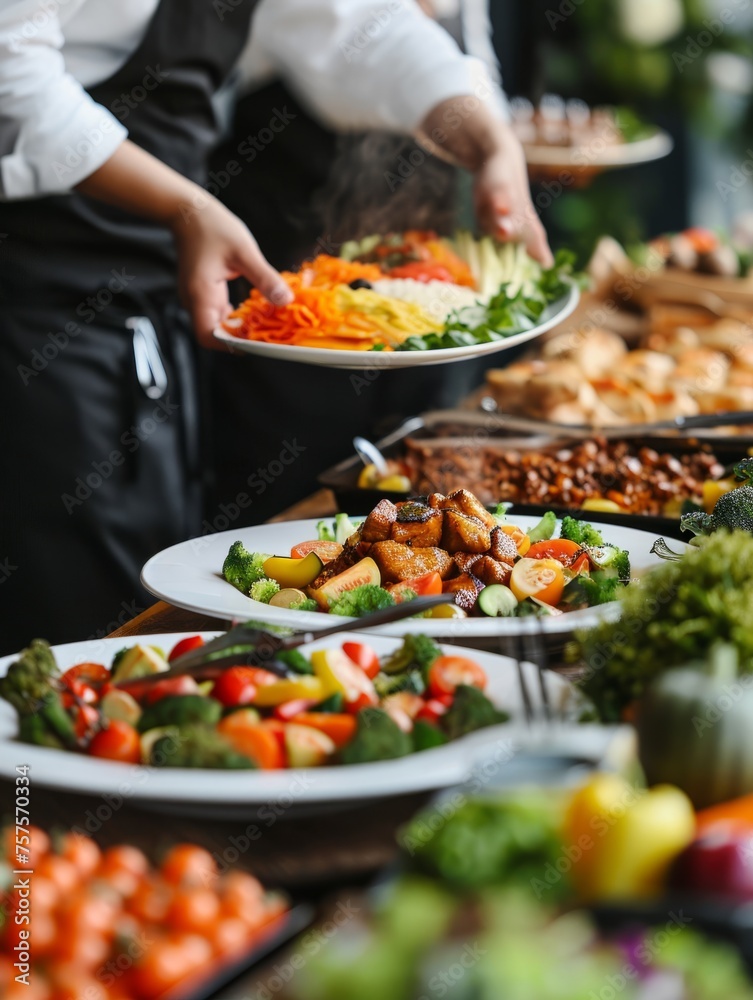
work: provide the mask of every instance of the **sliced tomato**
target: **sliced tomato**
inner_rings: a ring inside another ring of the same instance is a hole
[[[442,580],[438,572],[431,572],[418,577],[404,580],[394,586],[392,593],[397,598],[395,591],[398,587],[401,589],[411,589],[417,596],[434,595],[442,593]]]
[[[204,645],[205,641],[201,636],[195,635],[180,640],[172,649],[168,657],[168,661],[172,661],[180,656]]]
[[[519,556],[525,556],[531,548],[531,542],[529,537],[520,527],[509,524],[503,524],[499,526],[503,532],[511,537],[516,546]]]
[[[342,646],[343,651],[348,657],[352,661],[363,670],[371,680],[379,673],[380,665],[378,654],[367,644],[358,642],[345,642]]]
[[[378,704],[378,697],[370,692],[361,692],[352,700],[346,701],[345,706],[346,710],[351,713],[356,714],[364,708],[373,707]]]
[[[310,708],[318,703],[310,699],[301,699],[303,698],[289,701],[276,706],[273,711],[273,717],[284,722],[293,720],[295,716],[308,712]]]
[[[87,704],[95,704],[99,699],[98,691],[93,687],[82,679],[74,677],[67,680],[64,675],[62,681],[64,688],[61,694],[61,700],[64,707],[69,708],[78,703],[83,702]]]
[[[536,559],[552,558],[569,567],[575,555],[582,550],[582,546],[575,542],[567,539],[552,539],[533,543],[525,555],[529,558]]]
[[[140,762],[140,739],[138,731],[132,726],[122,721],[111,721],[106,728],[95,734],[90,743],[88,750],[92,756],[128,763],[136,764]]]
[[[431,695],[437,698],[447,695],[453,695],[458,685],[467,685],[485,689],[487,678],[485,671],[474,661],[465,657],[449,655],[439,657],[431,666],[428,676],[428,684]]]
[[[588,554],[585,552],[575,560],[569,567],[571,575],[576,576],[582,573],[588,573],[591,567],[591,563]]]
[[[99,711],[91,705],[85,703],[81,704],[75,703],[70,710],[73,719],[75,735],[80,740],[86,740],[100,721]]]
[[[509,585],[515,596],[520,602],[532,596],[551,606],[556,606],[560,601],[565,583],[564,570],[559,560],[548,558],[534,559],[522,558],[515,564],[510,578]]]
[[[244,754],[256,762],[261,769],[278,769],[285,767],[284,738],[284,723],[278,720],[267,720],[260,723],[257,716],[239,710],[223,718],[217,725],[217,729],[238,752]]]
[[[314,551],[325,564],[331,561],[342,553],[342,544],[332,541],[312,540],[301,542],[292,548],[290,554],[292,558],[304,558],[309,552]]]
[[[355,734],[357,723],[355,718],[352,714],[319,712],[303,712],[291,720],[296,724],[309,726],[322,732],[330,738],[338,749],[348,744]]]
[[[447,696],[445,696],[443,701],[438,698],[431,698],[426,701],[416,716],[416,720],[424,721],[435,725],[439,720],[448,710],[448,705],[446,701]]]

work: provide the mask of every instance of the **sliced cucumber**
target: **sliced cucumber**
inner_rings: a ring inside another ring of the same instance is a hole
[[[509,587],[499,584],[493,584],[482,589],[478,596],[478,606],[485,615],[492,617],[509,617],[515,614],[518,604],[517,599]]]

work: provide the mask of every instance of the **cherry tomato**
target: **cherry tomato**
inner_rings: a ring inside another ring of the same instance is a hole
[[[222,912],[228,916],[246,918],[252,909],[256,912],[263,905],[264,897],[264,890],[258,880],[251,874],[241,871],[231,871],[222,879],[221,894]]]
[[[140,881],[134,892],[128,900],[128,910],[141,921],[151,924],[162,924],[166,918],[171,899],[171,891],[163,880],[153,876],[148,876]]]
[[[356,714],[365,708],[372,707],[378,704],[378,696],[374,693],[362,691],[358,693],[357,697],[353,700],[349,700],[345,704],[346,711]]]
[[[509,585],[516,598],[521,601],[529,597],[534,597],[547,604],[554,606],[560,601],[565,583],[563,567],[559,561],[547,558],[539,559],[532,559],[522,558],[514,565],[510,579]]]
[[[399,278],[408,278],[422,282],[436,281],[453,282],[453,277],[449,270],[441,264],[424,261],[413,261],[391,269],[388,273],[390,277]]]
[[[169,927],[174,930],[201,933],[206,933],[218,919],[220,912],[220,900],[216,893],[211,889],[198,886],[187,886],[176,889],[169,907],[166,920]]]
[[[145,855],[138,849],[129,845],[119,845],[107,849],[104,853],[98,872],[98,876],[105,881],[124,897],[129,898],[136,892],[142,880],[149,870],[149,863]]]
[[[189,844],[178,844],[169,851],[164,860],[161,869],[162,876],[167,882],[177,885],[186,885],[207,886],[212,884],[217,877],[217,869],[211,854],[203,848]]]
[[[85,888],[82,893],[75,894],[63,903],[60,912],[61,923],[66,929],[66,937],[85,937],[91,934],[114,935],[116,919],[122,907],[122,901],[116,892],[87,892]]]
[[[418,577],[401,581],[400,586],[414,591],[419,596],[442,594],[442,580],[438,572],[431,572]]]
[[[69,832],[62,837],[59,853],[73,864],[84,877],[91,875],[99,866],[102,856],[101,852],[95,841],[85,835]],[[35,881],[35,892],[39,890]]]
[[[74,666],[65,671],[62,675],[61,679],[64,683],[69,684],[75,680],[96,687],[110,680],[111,676],[110,672],[103,664],[86,662]]]
[[[227,668],[220,676],[215,683],[212,690],[212,696],[227,707],[250,704],[255,697],[257,688],[249,668],[241,666]]]
[[[41,912],[48,912],[54,909],[59,903],[61,896],[59,887],[49,878],[35,872],[33,883],[33,906],[35,915]]]
[[[582,550],[582,546],[575,542],[567,539],[551,539],[534,543],[526,554],[528,558],[535,559],[549,558],[557,560],[565,566],[570,566],[575,555]]]
[[[703,254],[711,252],[719,246],[719,240],[715,233],[702,227],[691,227],[681,234],[692,244],[697,253]]]
[[[499,526],[503,532],[511,537],[516,546],[519,556],[525,556],[531,547],[531,542],[529,536],[520,528],[516,526],[507,524],[503,524]]]
[[[87,928],[85,932],[80,932],[76,929],[72,928],[68,934],[66,924],[59,924],[66,929],[66,933],[58,934],[51,952],[51,957],[53,961],[65,963],[88,972],[92,972],[101,966],[110,954],[112,941],[104,935],[97,932],[96,928]]]
[[[448,710],[448,705],[436,698],[430,698],[425,703],[416,716],[416,720],[424,721],[435,725],[439,720]]]
[[[467,685],[476,687],[483,690],[488,680],[483,669],[474,661],[465,657],[448,655],[437,658],[429,669],[428,682],[429,690],[433,697],[452,694],[459,685]]]
[[[185,934],[178,937],[170,936],[156,939],[138,960],[133,971],[133,984],[138,997],[148,1000],[160,996],[175,987],[192,973],[196,967],[196,957],[204,964],[211,956],[211,945],[198,935],[191,935],[189,940],[198,942],[195,955],[187,944]]]
[[[118,720],[111,720],[106,727],[95,734],[89,745],[89,753],[93,756],[128,763],[136,764],[140,762],[141,756],[140,736],[137,730],[129,724]]]
[[[7,861],[12,862],[10,868],[23,867],[35,868],[40,859],[50,851],[50,839],[46,832],[38,827],[30,826],[19,832],[17,845],[17,831],[15,826],[9,824],[2,832],[4,852]]]
[[[325,541],[313,540],[300,543],[292,548],[290,554],[292,558],[304,558],[310,551],[314,551],[325,564],[331,561],[339,555],[342,551],[342,544],[331,541]]]
[[[168,657],[168,661],[172,661],[176,659],[180,656],[200,647],[205,644],[205,640],[200,635],[194,635],[178,641],[172,649]]]
[[[286,757],[284,742],[284,723],[275,719],[266,720],[260,723],[251,719],[243,719],[243,712],[236,712],[224,718],[218,725],[218,730],[231,744],[237,752],[245,755],[255,762],[260,769],[279,769],[285,767]]]
[[[195,694],[199,689],[198,684],[194,678],[188,675],[176,675],[162,680],[152,681],[147,679],[139,678],[116,685],[115,690],[124,690],[139,702],[145,705],[153,704],[165,696]],[[102,691],[106,694],[110,686]]]
[[[349,658],[352,661],[363,670],[371,680],[379,673],[380,667],[380,663],[378,655],[371,647],[364,643],[356,642],[345,642],[342,646],[343,651]]]
[[[83,969],[74,962],[63,961],[50,965],[47,971],[54,988],[53,994],[54,1000],[101,1000],[108,1000],[107,991],[101,982],[89,971]]]
[[[274,708],[273,713],[274,718],[284,722],[289,721],[299,714],[306,712],[318,702],[308,699],[296,699],[280,704]]]
[[[212,929],[209,938],[215,955],[222,957],[230,956],[243,951],[249,942],[249,928],[244,921],[236,917],[224,917],[217,922]]]
[[[50,880],[56,888],[60,896],[64,898],[74,890],[81,880],[80,872],[69,860],[54,854],[46,854],[35,867],[35,876],[41,876]]]

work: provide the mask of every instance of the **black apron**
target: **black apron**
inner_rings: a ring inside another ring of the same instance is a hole
[[[3,484],[0,517],[0,652],[16,648],[38,634],[57,642],[107,634],[151,601],[139,584],[139,567],[155,551],[200,531],[201,494],[195,357],[188,317],[178,308],[172,240],[168,231],[77,194],[0,204],[0,304],[0,456]],[[93,98],[122,118],[130,139],[199,184],[204,181],[206,156],[218,136],[212,98],[236,60],[248,36],[255,0],[234,0],[233,9],[220,15],[211,0],[161,0],[141,44],[114,76],[89,90]]]

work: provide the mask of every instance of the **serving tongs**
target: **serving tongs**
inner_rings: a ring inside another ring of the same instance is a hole
[[[454,594],[448,593],[421,597],[367,614],[356,620],[351,619],[320,630],[296,631],[252,621],[234,627],[222,635],[172,661],[169,670],[114,684],[126,690],[131,685],[158,682],[172,676],[183,675],[200,676],[206,679],[218,676],[226,667],[240,665],[259,666],[284,678],[290,676],[291,670],[285,665],[274,660],[280,652],[288,651],[341,632],[363,631],[418,615],[439,605],[454,602]]]

